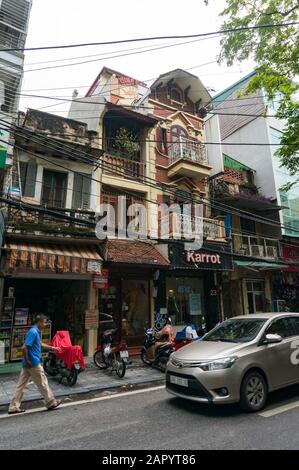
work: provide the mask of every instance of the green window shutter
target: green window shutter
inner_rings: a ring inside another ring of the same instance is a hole
[[[29,161],[30,162],[20,162],[20,177],[21,181],[22,195],[26,197],[34,197],[35,195],[35,191],[37,171],[37,164],[33,162]]]
[[[37,174],[37,164],[33,162],[29,161],[27,166],[26,179],[24,194],[24,196],[30,197],[34,197],[35,195],[36,178]]]
[[[20,170],[20,182],[22,191],[22,195],[24,195],[26,179],[27,167],[27,162],[22,162],[22,160],[19,164]]]
[[[77,173],[74,174],[73,187],[72,206],[73,209],[77,209],[81,208],[82,190],[82,175],[81,175]]]
[[[86,210],[90,208],[90,199],[91,185],[91,181],[90,177],[84,177],[83,175],[82,194],[82,209]]]
[[[89,175],[85,176],[81,174],[75,173],[74,178],[73,188],[72,209],[89,209],[90,202],[90,198],[91,182]]]

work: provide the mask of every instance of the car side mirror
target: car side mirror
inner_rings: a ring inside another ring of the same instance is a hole
[[[266,334],[265,338],[264,339],[263,344],[269,344],[280,343],[282,341],[282,337],[278,334]]]

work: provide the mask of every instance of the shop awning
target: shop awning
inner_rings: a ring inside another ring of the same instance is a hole
[[[109,240],[106,244],[106,260],[114,263],[138,265],[152,267],[168,267],[170,263],[155,247],[153,243],[149,242],[144,242],[136,240]]]
[[[86,274],[97,271],[96,268],[101,264],[102,259],[95,246],[78,245],[46,244],[26,242],[9,242],[3,247],[6,251],[5,272],[22,271],[28,272],[33,271],[60,273]]]
[[[234,264],[235,264],[240,267],[257,269],[258,270],[273,270],[271,269],[278,270],[282,270],[289,266],[285,265],[287,264],[282,264],[271,262],[256,261],[238,260],[234,260]]]

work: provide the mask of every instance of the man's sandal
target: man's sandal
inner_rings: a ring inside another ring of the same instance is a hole
[[[26,410],[24,409],[17,409],[19,410],[12,411],[8,411],[8,414],[17,414],[26,412]]]
[[[61,400],[57,400],[55,405],[50,406],[48,409],[48,411],[50,411],[56,409],[62,402]]]

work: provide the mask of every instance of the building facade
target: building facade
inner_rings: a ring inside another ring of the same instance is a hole
[[[0,119],[2,120],[0,150],[0,179],[1,188],[7,189],[11,186],[11,182],[9,170],[12,162],[12,149],[8,144],[13,142],[8,126],[16,121],[19,105],[21,86],[23,76],[24,58],[24,53],[21,49],[25,47],[32,0],[2,0],[0,4],[0,49],[13,49],[6,51],[0,51]]]
[[[255,264],[245,265],[246,261],[236,260],[237,268],[235,281],[239,286],[239,303],[245,313],[267,310],[291,309],[296,312],[299,299],[295,300],[298,286],[298,266],[284,266],[279,263],[296,263],[297,257],[287,256],[292,250],[297,250],[298,242],[299,185],[297,183],[289,192],[282,192],[281,188],[285,183],[295,181],[285,168],[280,166],[279,159],[275,154],[282,135],[285,122],[272,116],[277,108],[279,96],[270,104],[262,90],[244,97],[241,93],[245,91],[247,84],[254,75],[254,71],[213,98],[214,110],[218,115],[223,155],[222,165],[218,165],[219,177],[215,177],[212,182],[215,197],[225,197],[225,202],[255,216],[250,220],[235,215],[227,224],[232,226],[233,252],[249,254],[256,258]],[[230,288],[232,292],[237,292],[232,281]],[[285,293],[289,288],[292,293],[291,297]],[[288,301],[289,296],[292,300]]]

